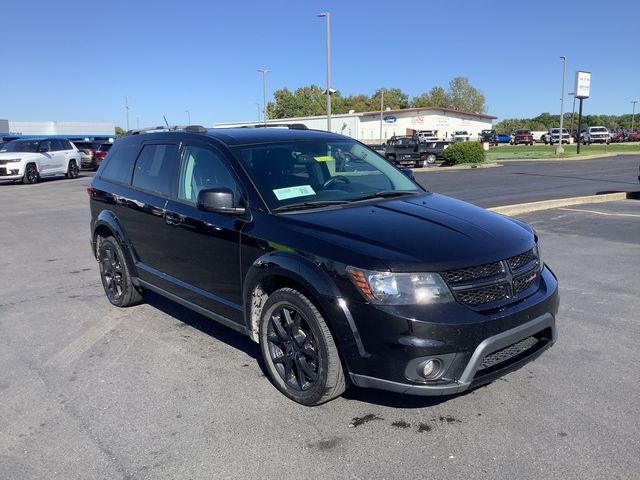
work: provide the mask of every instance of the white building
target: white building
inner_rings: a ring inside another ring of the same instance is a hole
[[[366,143],[381,143],[396,135],[409,135],[426,130],[437,131],[436,135],[441,139],[451,139],[454,131],[467,131],[473,140],[481,130],[492,128],[492,123],[497,117],[485,114],[459,111],[445,108],[424,107],[393,110],[385,110],[382,115],[380,111],[360,113],[337,114],[331,116],[331,131],[345,135]],[[303,124],[312,129],[326,130],[327,123],[326,116],[310,116],[293,118],[268,120],[267,124]],[[214,128],[228,128],[246,125],[255,125],[262,122],[251,121],[214,124]]]
[[[62,137],[72,139],[95,138],[115,138],[115,125],[110,122],[91,122],[69,121],[20,121],[0,119],[0,139],[10,140],[11,139],[47,136],[54,137]]]

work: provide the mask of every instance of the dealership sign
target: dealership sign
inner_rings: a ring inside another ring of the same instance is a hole
[[[391,124],[395,124],[398,118],[392,115],[386,115],[388,116],[384,116],[383,118],[385,122]]]
[[[575,79],[575,97],[581,99],[588,98],[590,95],[590,88],[591,72],[577,71]]]

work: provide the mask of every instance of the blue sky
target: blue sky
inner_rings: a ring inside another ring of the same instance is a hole
[[[568,56],[566,91],[572,91],[574,70],[583,69],[592,72],[591,98],[585,102],[584,113],[628,113],[631,100],[640,99],[640,59],[637,54],[639,21],[637,0],[621,0],[611,4],[593,0],[517,2],[511,1],[358,1],[284,0],[151,2],[146,0],[95,2],[85,0],[23,1],[4,4],[0,14],[0,54],[4,60],[0,74],[0,118],[19,120],[108,120],[126,126],[122,95],[129,96],[131,127],[161,124],[165,114],[170,123],[186,123],[189,109],[192,123],[210,125],[215,122],[257,119],[257,102],[262,102],[262,83],[257,68],[268,67],[268,92],[281,88],[325,83],[325,48],[324,19],[315,17],[320,11],[332,12],[332,86],[345,94],[372,93],[377,87],[400,87],[412,97],[437,85],[445,86],[453,76],[465,76],[486,95],[488,112],[501,118],[531,116],[547,111],[558,113],[561,81],[561,55]],[[571,99],[567,98],[565,109],[571,110]]]

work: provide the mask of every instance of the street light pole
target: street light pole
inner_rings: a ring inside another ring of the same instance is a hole
[[[383,142],[383,121],[384,101],[384,89],[385,88],[381,89],[381,97],[380,118],[380,144],[384,143]]]
[[[326,33],[326,74],[327,78],[326,93],[327,127],[327,131],[331,132],[331,79],[330,56],[330,12],[324,12],[318,15],[318,17],[325,17]]]
[[[636,103],[638,103],[637,99],[636,101],[631,101],[631,102],[633,106],[632,115],[631,130],[633,133],[634,129],[635,109]]]
[[[261,119],[260,110],[261,112],[260,103],[258,102],[254,102],[257,107],[258,119],[258,123],[260,123]]]
[[[128,96],[122,96],[123,99],[124,97],[125,103],[126,121],[127,131],[131,130],[130,129],[129,122],[129,113]]]
[[[563,116],[564,112],[563,108],[564,104],[565,88],[566,64],[567,56],[559,56],[563,61],[562,79],[562,83],[560,103],[560,120],[559,143],[556,149],[556,154],[558,156],[564,152],[562,145],[563,139]]]
[[[191,125],[190,115],[190,111],[189,110],[185,110],[186,114],[187,112],[188,120],[187,125]]]
[[[267,123],[267,112],[266,91],[266,74],[271,71],[267,69],[258,69],[257,71],[261,73],[262,73],[263,95],[263,114],[264,124],[266,127]]]

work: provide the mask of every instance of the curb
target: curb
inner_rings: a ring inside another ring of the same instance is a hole
[[[487,210],[509,216],[520,215],[520,214],[581,204],[600,203],[623,200],[630,198],[637,198],[637,193],[633,192],[619,192],[615,193],[556,199],[517,204],[488,208]]]
[[[582,156],[560,157],[525,158],[512,158],[496,159],[495,162],[525,162],[532,161],[536,162],[555,161],[571,161],[590,160],[600,158],[608,158],[617,156],[636,155],[640,155],[640,150],[637,152],[627,152],[605,153],[588,155]]]
[[[437,172],[457,170],[478,169],[498,167],[503,166],[495,162],[487,162],[489,163],[475,164],[467,164],[450,166],[446,167],[442,166],[432,167],[412,168],[413,171],[417,173],[433,172]]]

